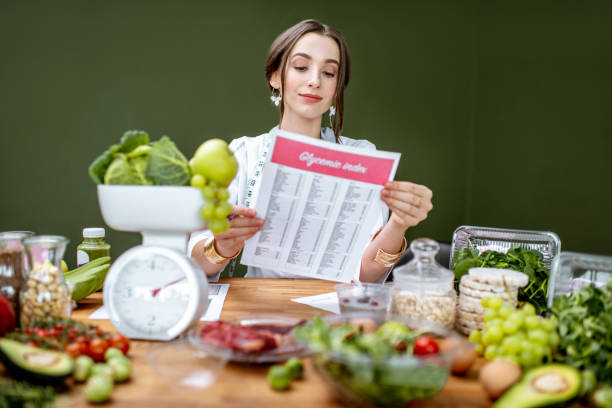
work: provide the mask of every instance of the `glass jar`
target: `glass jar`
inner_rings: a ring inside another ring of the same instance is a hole
[[[20,307],[19,296],[24,279],[24,252],[21,240],[29,236],[33,235],[33,232],[27,231],[9,231],[0,233],[0,294],[5,297],[11,306],[15,315],[15,323],[19,322],[19,311]]]
[[[82,235],[84,239],[82,243],[77,246],[77,268],[97,258],[106,256],[110,256],[110,245],[104,241],[105,232],[104,228],[83,228]]]
[[[28,261],[28,266],[25,270],[25,275],[20,297],[21,306],[20,319],[21,327],[26,329],[34,319],[45,317],[69,318],[71,313],[71,302],[70,293],[64,280],[61,268],[61,262],[67,244],[69,240],[63,236],[43,235],[26,238],[22,241]]]
[[[456,293],[453,286],[454,276],[451,271],[441,266],[436,262],[435,257],[440,248],[436,241],[426,238],[421,238],[412,241],[410,247],[414,257],[410,262],[393,270],[394,284],[392,299],[392,309],[393,313],[415,318],[422,318],[430,320],[450,328],[454,326],[456,303]]]

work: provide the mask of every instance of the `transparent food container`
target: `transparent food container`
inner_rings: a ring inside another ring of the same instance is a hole
[[[178,393],[191,392],[210,387],[216,380],[228,361],[229,353],[218,352],[211,353],[192,345],[188,339],[183,336],[173,341],[153,344],[146,354],[147,363],[153,367],[160,377]]]
[[[71,313],[71,299],[69,290],[64,280],[61,268],[61,262],[68,239],[62,236],[42,235],[23,239],[23,245],[27,254],[28,266],[25,270],[25,276],[20,295],[21,308],[20,315],[21,328],[27,328],[34,319],[46,317],[69,318]]]
[[[612,256],[607,256],[568,252],[561,252],[559,256],[553,262],[551,273],[551,277],[549,281],[547,305],[551,307],[555,298],[559,296],[566,296],[586,285],[604,286],[608,280],[612,278]]]
[[[496,228],[473,226],[460,226],[453,232],[449,267],[453,270],[454,253],[466,247],[478,249],[481,253],[487,250],[493,250],[504,253],[515,246],[519,246],[526,249],[539,251],[543,256],[542,262],[550,270],[554,257],[560,253],[561,247],[561,241],[555,232]]]
[[[389,321],[407,328],[415,334],[432,337],[437,342],[445,341],[448,345],[435,354],[423,355],[414,355],[410,350],[403,354],[381,357],[364,350],[356,350],[351,346],[322,349],[319,341],[313,340],[314,355],[312,361],[317,372],[325,381],[341,398],[343,403],[349,406],[368,407],[384,406],[389,407],[399,406],[406,407],[410,401],[431,397],[440,391],[447,380],[452,362],[466,342],[453,331],[428,320],[411,318],[388,314],[381,318],[379,314],[368,312],[358,312],[339,315],[324,316],[324,320],[331,328],[349,324],[363,325],[365,320],[369,320],[380,326]]]
[[[454,276],[451,271],[439,265],[435,260],[435,256],[439,250],[439,244],[435,241],[425,237],[412,241],[410,247],[414,257],[410,262],[393,270],[394,285],[392,297],[392,310],[394,314],[415,318],[421,318],[430,320],[447,327],[452,328],[455,320],[456,294],[453,286]]]

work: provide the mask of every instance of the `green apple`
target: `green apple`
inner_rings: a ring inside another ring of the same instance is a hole
[[[220,186],[226,187],[229,185],[236,174],[238,166],[237,161],[232,152],[225,141],[217,138],[213,138],[206,141],[199,146],[190,162],[191,170],[193,174],[200,174],[207,179],[216,183]]]
[[[66,273],[68,271],[68,267],[65,261],[63,260],[61,260],[61,268],[63,273]]]

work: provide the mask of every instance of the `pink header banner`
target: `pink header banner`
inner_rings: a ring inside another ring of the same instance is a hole
[[[358,154],[323,148],[318,146],[289,139],[278,135],[270,162],[282,165],[313,172],[367,183],[382,185],[388,181],[394,165],[394,160]]]

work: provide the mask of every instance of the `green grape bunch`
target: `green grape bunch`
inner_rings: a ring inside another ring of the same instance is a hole
[[[531,368],[552,361],[552,350],[558,346],[560,339],[556,329],[557,324],[554,317],[546,318],[536,315],[534,306],[526,302],[521,308],[517,309],[510,305],[503,302],[502,298],[496,296],[483,298],[480,302],[484,309],[484,327],[481,331],[475,330],[470,333],[469,340],[475,344],[477,352],[482,355],[488,360],[503,359],[511,361],[524,368]]]
[[[220,139],[210,139],[200,145],[189,163],[192,175],[190,181],[190,185],[201,190],[205,202],[201,209],[202,218],[209,221],[209,228],[215,235],[230,229],[228,217],[232,211],[232,205],[228,202],[229,194],[227,188],[235,176],[238,168],[237,161],[226,142]]]

